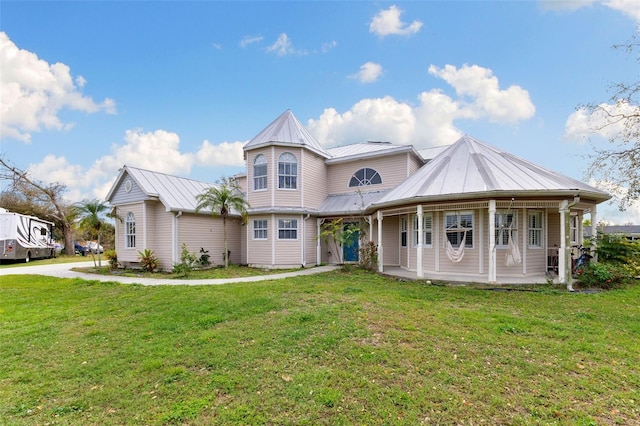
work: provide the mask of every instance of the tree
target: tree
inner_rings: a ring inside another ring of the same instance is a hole
[[[594,147],[594,153],[588,156],[589,160],[587,176],[606,182],[616,188],[625,188],[618,195],[618,205],[621,210],[625,210],[629,204],[640,199],[640,80],[630,83],[624,82],[611,85],[610,90],[613,94],[607,103],[589,104],[583,108],[589,113],[590,130],[594,133],[607,138],[609,143],[603,147]],[[638,51],[638,56],[634,59],[640,63],[640,33],[636,33],[626,44],[612,46],[629,54]]]
[[[95,199],[93,200],[86,200],[76,204],[75,207],[77,210],[79,220],[78,225],[82,228],[89,230],[91,237],[96,236],[97,238],[97,244],[98,266],[101,267],[101,255],[100,251],[101,239],[101,229],[105,226],[104,217],[110,215],[108,212],[109,206],[104,202]],[[95,259],[93,251],[91,249],[92,256],[94,260],[94,267],[95,265]]]
[[[75,219],[75,209],[63,199],[63,195],[66,191],[66,186],[59,183],[47,183],[39,181],[30,177],[28,172],[11,165],[11,164],[0,156],[0,179],[9,181],[9,190],[23,195],[25,200],[29,203],[37,204],[50,213],[40,218],[52,221],[61,232],[64,237],[65,245],[65,253],[68,255],[74,255],[73,232],[73,223]]]
[[[223,221],[223,228],[224,250],[223,256],[226,269],[228,268],[229,260],[229,255],[226,224],[227,218],[232,210],[238,211],[245,221],[247,214],[247,209],[249,205],[239,187],[235,179],[223,177],[218,180],[214,186],[208,188],[200,194],[196,195],[197,206],[196,207],[196,213],[204,209],[211,210],[212,217],[216,217],[221,216]]]

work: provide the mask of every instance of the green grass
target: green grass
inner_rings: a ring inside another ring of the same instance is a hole
[[[28,263],[25,263],[24,260],[20,261],[3,261],[0,265],[0,269],[5,268],[9,268],[41,265],[58,264],[80,262],[92,262],[91,256],[84,257],[79,255],[75,256],[60,255],[60,256],[54,258],[46,259],[38,259],[32,260]],[[105,260],[103,257],[103,263]]]
[[[190,272],[187,277],[171,272],[160,271],[148,272],[138,269],[122,269],[112,270],[108,265],[108,261],[102,261],[102,267],[95,267],[92,265],[80,268],[71,268],[75,271],[103,275],[113,275],[133,277],[139,277],[159,279],[187,279],[191,280],[198,279],[222,279],[275,274],[300,270],[300,268],[288,269],[264,269],[232,264],[226,269],[222,266],[216,266],[204,269],[196,269]]]
[[[499,292],[461,287],[426,286],[416,282],[402,282],[355,270],[349,274],[335,272],[286,280],[217,286],[168,286],[150,287],[28,276],[3,277],[0,281],[0,424],[17,425],[50,424],[90,425],[121,424],[169,425],[250,424],[404,424],[639,425],[640,419],[640,286],[595,294],[573,294],[543,286],[541,291]]]

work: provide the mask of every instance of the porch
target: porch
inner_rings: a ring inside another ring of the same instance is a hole
[[[423,278],[418,278],[417,271],[404,268],[397,266],[384,266],[382,274],[404,280],[442,282],[453,285],[462,285],[473,284],[488,285],[486,275],[472,275],[466,274],[462,275],[448,274],[433,274],[425,273]],[[556,273],[550,272],[548,276],[543,274],[537,275],[499,277],[498,284],[494,283],[490,285],[515,285],[538,284],[546,284],[551,281],[554,284],[561,284]]]

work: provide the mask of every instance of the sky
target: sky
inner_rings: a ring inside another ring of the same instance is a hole
[[[637,57],[611,47],[628,42],[640,26],[640,2],[623,0],[527,1],[434,1],[390,2],[368,1],[194,1],[1,1],[0,10],[0,156],[40,181],[65,183],[69,201],[105,198],[123,164],[209,182],[244,171],[242,146],[288,108],[326,148],[371,140],[413,145],[418,149],[449,144],[466,134],[549,169],[595,185],[606,184],[587,180],[588,155],[603,136],[591,133],[593,118],[581,107],[590,103],[606,103],[612,94],[611,84],[640,79]],[[614,203],[598,207],[598,219],[614,224],[640,224],[640,202],[621,213]]]

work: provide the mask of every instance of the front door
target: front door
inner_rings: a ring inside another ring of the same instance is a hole
[[[359,231],[354,231],[351,235],[350,241],[348,241],[343,244],[343,262],[359,262]],[[355,225],[351,223],[345,223],[344,227],[344,231],[348,230],[349,226]]]

